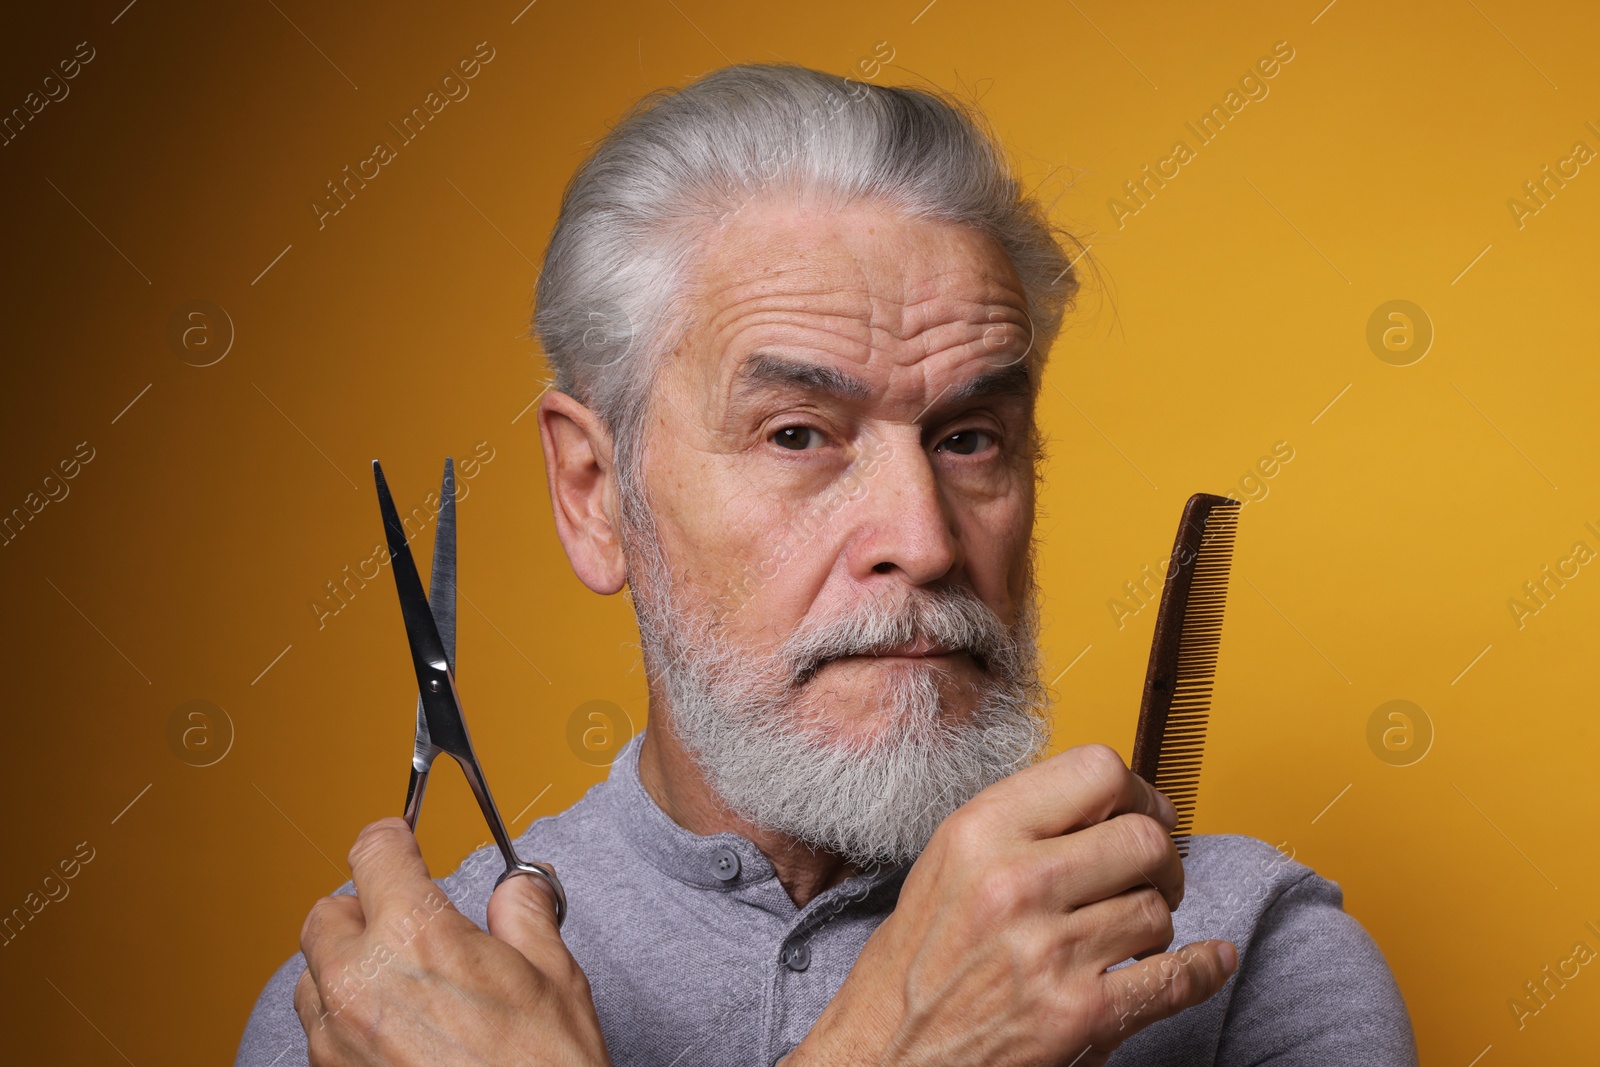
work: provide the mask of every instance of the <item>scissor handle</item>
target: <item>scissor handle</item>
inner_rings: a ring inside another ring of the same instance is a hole
[[[517,860],[498,877],[495,883],[496,888],[511,877],[523,875],[530,875],[544,880],[555,896],[558,930],[564,921],[567,910],[566,895],[553,867],[545,863],[531,863]]]
[[[524,862],[517,856],[510,836],[494,802],[486,780],[467,741],[465,752],[460,754],[446,750],[460,766],[479,804],[480,808],[506,864],[506,869],[494,884],[497,888],[506,878],[523,874],[529,874],[545,879],[556,895],[558,929],[567,911],[564,891],[552,868],[548,864]]]
[[[523,862],[516,856],[507,833],[487,789],[487,784],[474,760],[464,760],[456,757],[479,801],[507,865],[494,884],[494,889],[512,876],[528,875],[543,879],[555,896],[558,930],[564,921],[567,911],[567,901],[564,889],[552,866],[542,862]],[[430,771],[426,769],[418,770],[414,763],[411,773],[404,818],[414,833]]]

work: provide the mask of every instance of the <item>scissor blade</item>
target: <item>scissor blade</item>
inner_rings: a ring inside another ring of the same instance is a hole
[[[454,668],[456,617],[456,569],[455,482],[452,459],[447,458],[441,487],[429,591],[429,605],[453,674]],[[430,765],[435,751],[424,702],[419,691],[414,738],[413,766],[417,772],[425,772]]]
[[[456,543],[456,486],[452,459],[446,458],[441,489],[428,600],[448,661],[453,673],[456,647],[457,564]]]
[[[401,522],[379,463],[374,460],[373,467],[389,552],[391,569],[395,579],[405,626],[418,675],[419,688],[425,695],[430,691],[429,682],[437,679],[440,672],[449,672],[449,661],[418,574]]]

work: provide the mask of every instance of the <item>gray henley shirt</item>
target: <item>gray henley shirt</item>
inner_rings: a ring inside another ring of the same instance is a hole
[[[569,897],[570,908],[562,938],[589,979],[611,1062],[619,1067],[769,1067],[801,1041],[844,980],[873,929],[892,911],[908,867],[857,875],[796,909],[761,850],[736,832],[698,836],[674,822],[644,790],[637,772],[642,732],[621,751],[608,776],[566,811],[536,820],[516,841],[520,856],[554,863]],[[1405,1004],[1381,952],[1358,922],[1343,912],[1340,888],[1262,841],[1233,835],[1194,836],[1185,864],[1186,896],[1174,916],[1175,946],[1210,938],[1228,939],[1240,947],[1240,969],[1212,999],[1135,1033],[1110,1058],[1111,1067],[1415,1065],[1417,1053]],[[304,1067],[308,1045],[291,1000],[305,960],[298,951],[270,977],[246,1023],[235,1067]],[[485,928],[487,899],[504,864],[491,845],[472,852],[454,873],[436,881],[463,914]]]

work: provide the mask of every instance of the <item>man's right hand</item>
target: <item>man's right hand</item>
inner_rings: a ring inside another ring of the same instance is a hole
[[[989,787],[945,820],[906,877],[896,909],[871,936],[839,992],[783,1067],[842,1067],[855,1064],[1096,1067],[1138,1029],[1213,996],[1237,967],[1236,947],[1225,941],[1198,942],[1171,953],[1171,913],[1183,896],[1183,868],[1168,833],[1177,820],[1171,803],[1128,769],[1114,750],[1100,744],[1072,748]],[[1112,971],[1106,969],[1133,956],[1140,961]]]
[[[588,980],[560,937],[554,893],[536,875],[510,877],[492,892],[486,908],[487,932],[463,915],[431,879],[413,832],[402,819],[390,816],[364,827],[349,853],[356,892],[319,899],[302,927],[301,942],[307,965],[296,986],[293,1002],[307,1036],[309,1063],[317,1067],[385,1067],[445,1063],[610,1067]]]

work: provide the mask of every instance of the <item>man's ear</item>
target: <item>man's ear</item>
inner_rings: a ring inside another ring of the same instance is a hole
[[[552,389],[545,392],[537,413],[550,493],[557,532],[577,576],[590,589],[605,596],[618,592],[626,582],[626,565],[619,534],[620,518],[613,460],[613,437],[593,411],[567,394]]]

